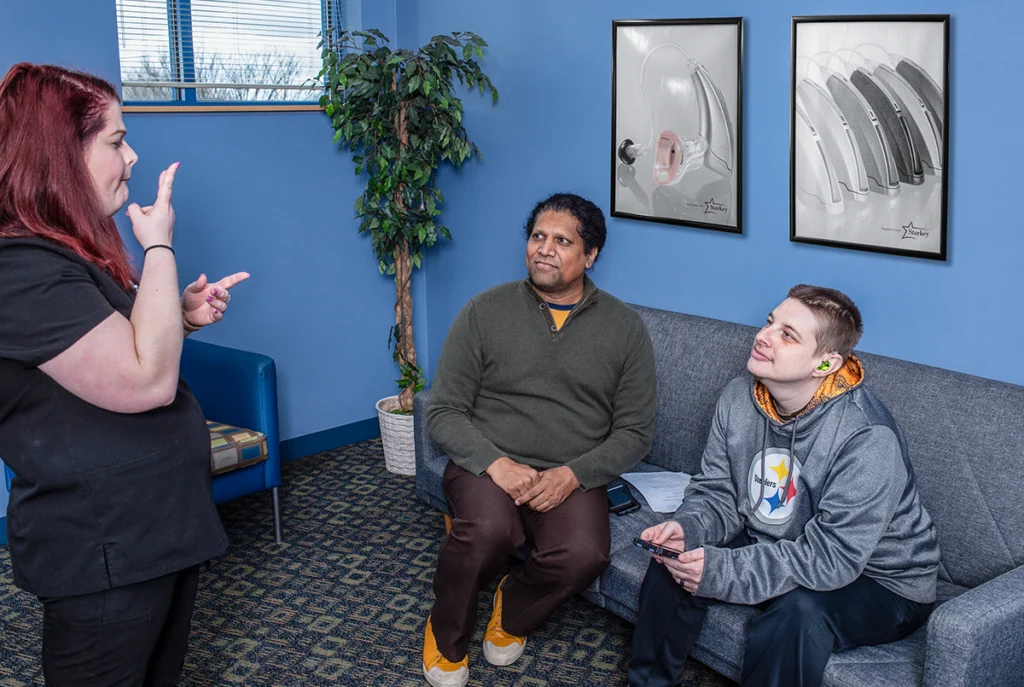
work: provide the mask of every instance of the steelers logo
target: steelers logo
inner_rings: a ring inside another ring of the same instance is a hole
[[[758,504],[758,498],[762,493],[762,457],[760,451],[755,455],[751,463],[748,478],[750,508],[755,508],[753,515],[763,523],[775,525],[784,523],[789,520],[793,512],[793,507],[798,495],[798,479],[801,467],[787,449],[769,448],[766,452],[766,460],[764,468],[763,495]]]

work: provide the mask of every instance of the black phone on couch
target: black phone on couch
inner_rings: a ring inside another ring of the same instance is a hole
[[[640,509],[640,504],[635,500],[627,486],[623,482],[607,488],[607,495],[610,512],[620,516]]]

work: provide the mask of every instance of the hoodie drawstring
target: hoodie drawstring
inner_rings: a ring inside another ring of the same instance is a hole
[[[788,501],[788,493],[790,484],[793,478],[793,471],[795,464],[795,443],[797,430],[798,418],[794,418],[793,423],[788,460],[787,466],[786,486],[784,490],[781,484],[778,486],[782,493],[781,498],[781,504],[785,506]]]
[[[764,497],[764,486],[766,463],[766,456],[765,454],[769,429],[769,419],[766,414],[763,432],[761,451],[760,482],[760,486],[759,495],[757,499],[744,515],[744,517],[748,517],[754,513],[760,505]]]

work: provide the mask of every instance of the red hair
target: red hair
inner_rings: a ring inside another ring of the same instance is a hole
[[[53,66],[22,63],[12,66],[0,83],[0,237],[39,237],[66,247],[107,272],[126,290],[136,275],[113,218],[103,216],[86,160],[86,149],[106,124],[104,113],[111,102],[121,102],[117,92],[110,83],[94,76]]]

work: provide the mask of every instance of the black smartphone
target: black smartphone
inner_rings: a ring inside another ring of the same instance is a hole
[[[621,483],[607,488],[607,495],[610,512],[620,516],[638,510],[641,506],[633,497],[628,488],[625,484]]]
[[[656,555],[664,557],[676,558],[682,553],[673,549],[656,545],[651,542],[635,537],[633,541],[636,546]]]

